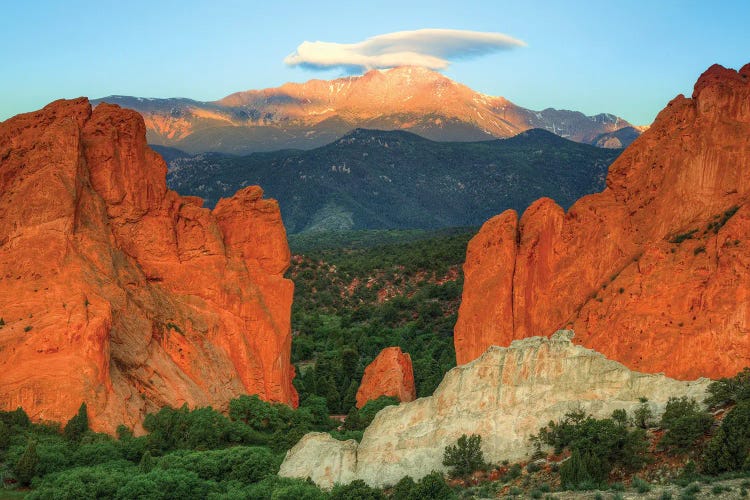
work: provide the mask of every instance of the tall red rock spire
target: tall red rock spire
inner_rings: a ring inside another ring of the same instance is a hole
[[[200,199],[180,196],[166,187],[164,160],[146,145],[144,120],[137,113],[104,103],[92,110],[86,99],[54,102],[40,111],[17,116],[0,125],[0,315],[5,323],[0,330],[0,408],[23,407],[34,419],[64,421],[73,416],[81,403],[86,401],[94,430],[113,431],[119,423],[137,427],[145,413],[167,405],[211,405],[224,409],[230,399],[244,393],[257,394],[263,399],[297,405],[297,395],[292,385],[290,318],[293,283],[283,278],[290,256],[277,202],[262,198],[262,189],[251,186],[220,202],[213,211],[202,208]]]
[[[697,81],[692,98],[677,96],[659,115],[651,128],[638,138],[610,168],[605,191],[579,199],[566,213],[550,199],[541,199],[530,206],[519,220],[511,210],[488,221],[468,246],[463,297],[455,332],[455,345],[459,364],[475,359],[491,344],[506,346],[514,339],[549,334],[562,327],[571,327],[577,332],[574,341],[597,350],[637,371],[658,372],[684,379],[732,375],[750,363],[750,163],[750,64],[737,71],[714,65]]]

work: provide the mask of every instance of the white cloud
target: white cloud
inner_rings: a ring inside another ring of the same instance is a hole
[[[451,60],[479,56],[499,51],[525,46],[525,42],[500,33],[444,29],[422,29],[410,31],[403,31],[374,36],[361,42],[349,44],[316,41],[312,42],[306,41],[299,45],[295,52],[283,59],[287,65],[321,69],[339,67],[367,70],[407,65],[420,66],[436,70],[447,68]]]

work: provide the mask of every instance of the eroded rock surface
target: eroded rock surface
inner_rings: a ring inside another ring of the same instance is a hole
[[[403,402],[413,401],[416,397],[416,393],[411,359],[409,354],[403,353],[399,347],[389,347],[382,350],[375,359],[366,368],[356,396],[356,408],[361,408],[368,402],[382,396],[389,396],[394,397]]]
[[[478,359],[448,372],[433,396],[386,408],[378,413],[359,444],[352,440],[343,442],[318,434],[308,435],[288,452],[278,474],[289,477],[311,478],[321,487],[328,488],[337,482],[346,483],[359,478],[373,486],[393,485],[406,474],[417,480],[433,470],[445,470],[442,460],[445,447],[454,443],[463,434],[480,434],[485,458],[491,462],[515,461],[529,457],[534,452],[528,438],[550,421],[559,419],[572,410],[581,409],[600,418],[609,417],[615,409],[626,409],[631,415],[644,396],[656,416],[662,414],[668,398],[686,396],[702,401],[706,394],[708,379],[684,382],[657,375],[634,372],[594,351],[572,344],[572,331],[560,331],[550,338],[536,337],[513,341],[509,348],[491,347]]]
[[[510,210],[488,221],[468,246],[463,295],[454,337],[458,364],[466,363],[480,356],[490,345],[508,346],[513,340],[569,326],[577,332],[576,341],[634,369],[683,379],[730,376],[750,364],[750,131],[750,64],[737,71],[714,65],[699,78],[691,99],[679,95],[659,114],[654,124],[611,165],[605,191],[579,199],[566,214],[552,199],[540,199],[529,207],[520,219]]]
[[[0,332],[0,409],[22,407],[36,420],[66,421],[86,401],[93,429],[112,432],[120,422],[138,428],[145,413],[167,405],[212,405],[223,410],[231,398],[243,393],[257,394],[263,399],[297,405],[297,396],[291,382],[295,374],[290,364],[290,311],[294,284],[282,277],[291,259],[277,203],[262,198],[262,189],[251,186],[220,202],[213,211],[201,207],[201,199],[180,196],[166,188],[164,160],[146,145],[144,120],[137,113],[104,103],[93,109],[85,98],[55,102],[39,111],[17,116],[0,124],[0,315],[5,323]]]

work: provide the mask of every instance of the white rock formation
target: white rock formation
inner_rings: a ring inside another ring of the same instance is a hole
[[[407,475],[419,479],[434,470],[445,471],[442,461],[444,448],[457,440],[463,434],[480,434],[485,459],[491,462],[516,461],[530,457],[533,450],[528,438],[551,420],[558,420],[571,410],[581,409],[598,418],[609,417],[615,409],[625,409],[631,416],[643,396],[647,398],[652,411],[658,416],[662,413],[669,397],[687,396],[703,401],[710,379],[701,379],[691,382],[676,381],[659,374],[636,373],[594,351],[571,343],[572,331],[559,331],[550,338],[536,337],[513,341],[509,348],[491,347],[479,358],[449,371],[432,396],[380,410],[360,441],[337,441],[328,435],[319,433],[308,434],[288,452],[279,472],[284,477],[310,478],[322,488],[330,488],[336,483],[345,484],[360,478],[370,485],[380,487],[394,484]]]

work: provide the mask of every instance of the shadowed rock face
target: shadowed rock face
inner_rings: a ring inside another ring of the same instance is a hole
[[[402,352],[399,347],[389,347],[382,350],[375,359],[366,368],[356,396],[356,408],[361,408],[368,402],[382,396],[392,396],[403,402],[413,401],[416,397],[416,393],[411,359],[409,355]]]
[[[750,64],[737,71],[714,65],[697,81],[692,98],[677,96],[659,115],[654,124],[611,165],[605,191],[579,199],[566,213],[550,199],[539,199],[519,218],[510,210],[488,221],[468,246],[465,267],[465,286],[454,337],[458,364],[473,360],[491,345],[509,345],[513,340],[571,325],[577,333],[576,342],[594,349],[634,370],[663,373],[680,379],[729,376],[750,364],[750,121]]]
[[[691,382],[681,382],[667,377],[634,372],[596,352],[571,343],[572,331],[559,331],[550,338],[534,337],[515,341],[507,348],[491,347],[478,359],[449,371],[432,396],[380,410],[360,441],[337,441],[327,434],[313,433],[307,435],[287,454],[278,474],[288,477],[310,478],[323,488],[360,479],[373,486],[395,485],[406,474],[417,480],[435,470],[445,470],[442,461],[445,446],[453,444],[463,434],[480,434],[485,459],[492,463],[528,459],[534,450],[528,438],[551,420],[558,420],[570,411],[581,409],[599,418],[609,417],[615,409],[624,409],[632,415],[644,396],[657,418],[662,413],[669,398],[685,396],[703,401],[710,380],[702,379]]]
[[[223,409],[231,398],[244,393],[257,394],[264,399],[297,405],[297,397],[291,383],[294,373],[290,363],[290,310],[294,284],[282,277],[291,257],[276,201],[263,199],[260,187],[249,187],[218,203],[213,211],[201,207],[201,199],[181,196],[165,187],[166,163],[146,145],[144,120],[137,113],[104,103],[92,110],[87,99],[54,102],[40,111],[17,116],[0,124],[0,315],[6,324],[0,330],[0,408],[11,409],[21,406],[36,420],[66,421],[85,400],[93,429],[112,432],[120,422],[138,428],[145,413],[167,405],[211,405]]]

